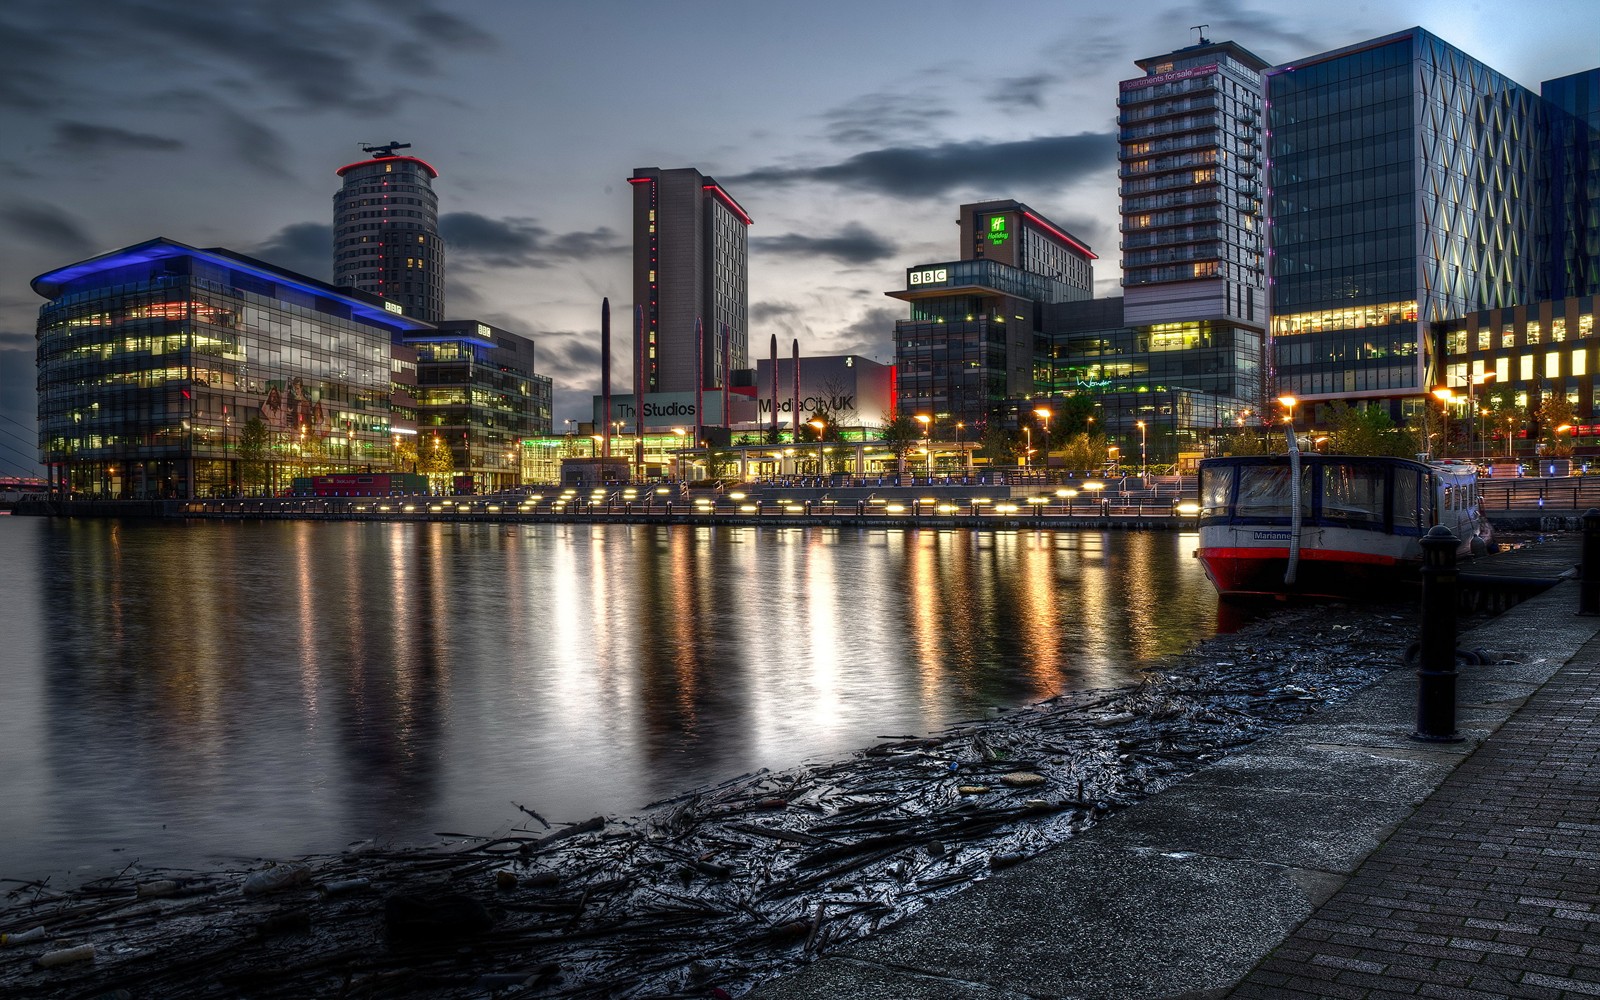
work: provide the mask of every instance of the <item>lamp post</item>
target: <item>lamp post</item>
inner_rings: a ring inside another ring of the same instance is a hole
[[[672,433],[678,437],[678,455],[676,461],[677,472],[680,479],[683,478],[683,471],[682,467],[684,459],[683,453],[685,446],[685,441],[688,431],[682,427],[674,427]]]
[[[963,439],[964,421],[956,421],[956,438],[962,469],[963,476],[967,476],[968,466],[965,449],[964,450]]]
[[[1045,467],[1048,474],[1050,450],[1050,443],[1049,422],[1054,413],[1048,408],[1042,407],[1034,409],[1033,414],[1042,421],[1044,437],[1043,444],[1043,452]]]
[[[1480,460],[1485,459],[1485,444],[1482,431],[1482,416],[1485,411],[1479,410],[1476,403],[1476,391],[1477,387],[1496,377],[1496,372],[1483,372],[1477,375],[1472,376],[1467,380],[1469,408],[1479,415],[1477,431],[1480,455]]]
[[[1024,424],[1022,428],[1025,438],[1025,447],[1023,455],[1023,468],[1028,469],[1030,464],[1029,459],[1032,450],[1031,443],[1031,426]]]
[[[1432,394],[1441,402],[1442,426],[1440,452],[1440,458],[1448,457],[1449,439],[1449,414],[1450,404],[1454,397],[1453,392],[1447,385],[1433,389]]]
[[[824,433],[827,426],[825,422],[819,419],[814,419],[807,422],[817,432],[818,456],[818,468],[817,472],[819,477],[824,474],[824,451],[823,447]]]
[[[926,414],[918,414],[913,417],[921,425],[924,437],[925,449],[928,453],[927,466],[928,473],[930,480],[932,463],[931,452],[931,429],[933,418]]]
[[[1147,478],[1147,427],[1145,421],[1135,421],[1141,436],[1141,479]]]

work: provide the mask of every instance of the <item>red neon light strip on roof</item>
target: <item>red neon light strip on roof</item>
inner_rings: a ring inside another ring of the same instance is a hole
[[[633,177],[627,179],[629,184],[635,184],[650,183],[655,179],[648,177]]]
[[[1087,246],[1033,213],[1024,210],[1023,216],[1027,219],[1053,235],[1057,238],[1079,250],[1092,260],[1099,258]]]
[[[439,172],[428,163],[416,157],[404,156],[378,158],[352,163],[338,169],[335,174],[341,177],[347,172],[355,168],[375,163],[390,163],[400,161],[416,163],[429,172],[431,180],[439,176]]]
[[[748,215],[720,186],[713,184],[705,184],[702,189],[710,191],[732,211],[745,225],[750,225],[754,222]]]

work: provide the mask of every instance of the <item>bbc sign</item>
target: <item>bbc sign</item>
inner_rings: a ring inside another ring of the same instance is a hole
[[[913,287],[923,285],[942,284],[948,282],[948,270],[944,268],[936,268],[932,269],[914,270],[908,272],[908,284]]]

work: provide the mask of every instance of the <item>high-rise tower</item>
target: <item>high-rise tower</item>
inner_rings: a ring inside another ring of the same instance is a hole
[[[753,220],[717,182],[693,169],[640,168],[628,179],[633,188],[634,254],[634,301],[642,313],[641,344],[636,344],[635,356],[643,360],[643,392],[679,392],[722,386],[729,373],[722,371],[727,358],[735,371],[747,367],[748,299],[748,227]],[[703,343],[695,344],[697,319]]]
[[[1261,178],[1262,148],[1262,72],[1270,64],[1232,41],[1212,42],[1202,37],[1198,44],[1163,55],[1135,60],[1146,76],[1120,82],[1118,99],[1125,305],[1125,321],[1131,325],[1217,319],[1264,329],[1267,306],[1263,268]]]
[[[334,284],[371,292],[400,305],[408,316],[436,323],[444,318],[444,246],[438,232],[438,204],[431,182],[439,173],[422,159],[396,154],[398,149],[409,148],[409,143],[392,142],[385,145],[362,147],[372,158],[344,166],[337,171],[344,184],[334,196],[335,214],[334,249]]]

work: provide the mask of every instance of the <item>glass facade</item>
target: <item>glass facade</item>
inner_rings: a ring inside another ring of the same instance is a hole
[[[1273,327],[1271,352],[1275,390],[1312,398],[1352,394],[1419,395],[1439,376],[1438,359],[1431,354],[1431,325],[1472,311],[1534,300],[1540,287],[1538,133],[1543,111],[1539,97],[1419,28],[1272,70],[1266,75],[1271,161],[1268,168]]]
[[[419,459],[439,476],[448,468],[452,476],[471,476],[476,490],[488,491],[512,487],[523,481],[524,440],[551,434],[552,381],[535,373],[533,341],[475,321],[450,321],[440,325],[438,331],[407,338],[407,344],[417,352],[416,397]],[[437,452],[448,451],[448,462]]]
[[[1552,299],[1600,293],[1600,68],[1543,83],[1541,93],[1549,107],[1548,152],[1550,196],[1546,227],[1546,254],[1551,262],[1549,281],[1543,296]]]
[[[355,298],[333,287],[222,250],[200,250],[157,239],[35,278],[34,289],[50,300],[39,312],[37,357],[40,451],[56,488],[88,496],[142,499],[199,497],[282,492],[294,476],[390,469],[394,442],[391,408],[391,337],[400,330],[425,326],[388,313],[380,300]]]

